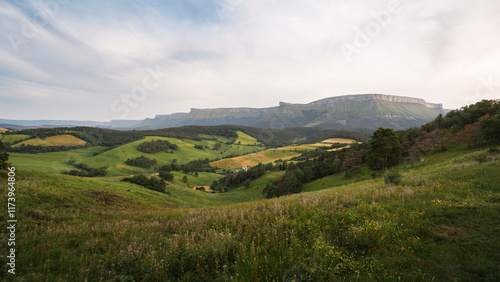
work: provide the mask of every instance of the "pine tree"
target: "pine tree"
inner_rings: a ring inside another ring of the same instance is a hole
[[[378,128],[374,133],[371,140],[369,145],[368,156],[368,163],[371,169],[376,170],[381,170],[382,177],[387,168],[398,163],[402,151],[402,147],[397,136],[392,128]]]

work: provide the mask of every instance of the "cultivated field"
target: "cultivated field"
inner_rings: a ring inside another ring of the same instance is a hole
[[[262,164],[273,162],[280,159],[284,160],[292,158],[296,156],[300,155],[300,153],[287,150],[283,150],[279,149],[270,149],[259,152],[241,156],[231,158],[223,159],[209,163],[213,166],[219,168],[235,168],[245,166],[254,166],[260,163],[264,163]]]
[[[45,146],[81,146],[86,144],[86,142],[74,136],[70,135],[59,135],[55,136],[52,136],[45,139],[35,138],[26,140],[22,142],[16,144],[12,147],[18,147],[22,145]]]

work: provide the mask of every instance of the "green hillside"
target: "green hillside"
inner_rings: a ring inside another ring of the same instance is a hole
[[[1,141],[5,143],[11,143],[11,144],[19,141],[22,140],[30,138],[30,135],[22,134],[15,134],[11,135],[2,135],[2,137]]]
[[[86,142],[78,138],[71,135],[58,135],[56,136],[52,136],[45,139],[35,138],[23,141],[16,144],[12,147],[18,147],[22,145],[43,146],[81,146],[86,144]],[[8,137],[12,137],[10,136],[5,136]],[[15,136],[17,135],[13,135],[11,136]]]
[[[228,193],[210,194],[175,186],[168,188],[172,195],[154,192],[133,184],[121,182],[114,178],[90,179],[37,172],[20,172],[18,177],[19,189],[16,201],[20,208],[18,218],[23,224],[19,225],[17,245],[17,278],[31,280],[91,280],[102,279],[141,280],[197,280],[201,279],[274,280],[298,278],[316,280],[399,280],[496,280],[500,275],[500,262],[498,237],[500,216],[499,155],[488,155],[487,160],[479,162],[475,159],[485,151],[450,151],[432,155],[413,169],[402,167],[404,182],[400,185],[388,186],[378,179],[275,199],[219,207],[240,200],[255,198],[267,175],[254,181],[248,190],[242,187]],[[193,210],[189,206],[217,206]],[[2,276],[7,265],[3,257]]]
[[[108,166],[108,176],[123,175],[128,175],[140,173],[154,172],[154,168],[146,169],[126,165],[124,162],[128,159],[139,157],[143,155],[147,157],[156,159],[159,164],[165,164],[172,163],[175,158],[180,165],[195,160],[208,158],[214,159],[229,155],[239,155],[259,151],[264,148],[257,146],[239,145],[235,144],[229,145],[212,140],[207,140],[197,141],[186,139],[182,139],[149,136],[141,140],[126,144],[93,157],[81,161],[92,167]],[[143,142],[153,141],[151,140],[166,140],[171,143],[176,144],[179,148],[171,153],[162,152],[153,154],[146,154],[137,150],[136,147]],[[193,148],[195,145],[208,146],[208,148],[201,150]],[[213,150],[215,143],[221,144],[220,150]]]

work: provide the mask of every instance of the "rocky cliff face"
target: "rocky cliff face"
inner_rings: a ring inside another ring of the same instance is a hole
[[[425,105],[428,108],[439,109],[443,109],[442,104],[429,103],[422,99],[402,96],[389,95],[381,94],[357,94],[355,95],[347,95],[327,98],[316,101],[309,103],[309,105],[326,104],[334,104],[341,101],[355,101],[378,100],[401,103],[412,103]]]
[[[296,104],[280,102],[279,106],[266,108],[226,108],[204,109],[192,108],[189,113],[180,113],[169,115],[159,115],[152,119],[146,120],[137,127],[142,128],[157,128],[190,125],[213,125],[230,124],[261,127],[279,128],[286,127],[308,127],[347,128],[352,129],[356,128],[375,129],[379,127],[389,127],[400,129],[417,126],[434,119],[440,113],[444,113],[441,104],[428,103],[422,99],[384,94],[364,94],[360,95],[348,95],[326,98],[306,104]]]

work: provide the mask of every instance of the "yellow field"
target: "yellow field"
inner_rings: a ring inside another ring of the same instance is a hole
[[[213,167],[222,168],[233,168],[245,166],[254,166],[260,163],[269,163],[279,159],[285,160],[301,154],[299,153],[286,150],[274,149],[270,149],[263,151],[246,155],[215,161],[210,163]]]
[[[86,142],[78,138],[71,135],[59,135],[57,136],[48,137],[44,140],[43,140],[39,138],[30,139],[17,144],[12,147],[17,147],[23,145],[21,144],[28,145],[39,146],[37,145],[46,146],[73,146],[84,145],[87,143]]]
[[[305,144],[301,145],[294,145],[283,147],[277,148],[276,150],[292,151],[296,150],[300,151],[309,150],[314,150],[319,146],[316,144]],[[321,144],[323,145],[318,145],[321,146],[330,146],[327,144]]]
[[[347,144],[356,143],[357,141],[349,139],[337,138],[333,138],[325,140],[324,141],[313,144],[294,145],[278,148],[277,149],[277,150],[281,150],[292,151],[296,150],[300,151],[309,150],[314,150],[320,147],[330,146],[335,143]]]
[[[0,133],[2,133],[10,130],[4,128],[0,128]]]
[[[324,143],[337,143],[346,144],[357,143],[357,141],[351,139],[337,138],[330,138],[332,139],[328,139],[321,142]]]
[[[301,154],[300,151],[316,150],[319,147],[325,147],[330,146],[334,143],[350,144],[358,142],[350,139],[336,138],[332,138],[313,144],[292,145],[274,149],[270,149],[255,153],[216,161],[210,163],[213,167],[222,168],[235,168],[245,166],[254,166],[261,162],[262,164],[273,162],[279,159],[285,160],[290,159]],[[254,138],[238,131],[238,135],[243,139]],[[340,148],[327,150],[330,151],[339,150],[343,148]],[[253,141],[246,141],[253,143]]]

